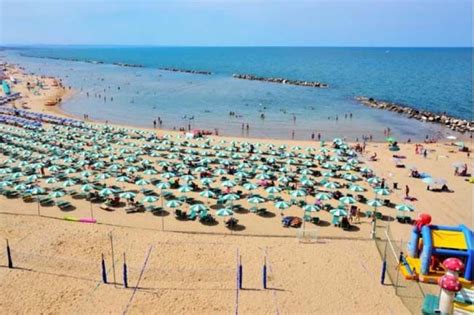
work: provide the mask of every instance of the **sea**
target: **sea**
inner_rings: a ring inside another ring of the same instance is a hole
[[[36,47],[11,47],[0,51],[0,60],[21,64],[28,72],[59,77],[77,92],[61,106],[66,113],[80,117],[86,114],[92,119],[139,127],[153,127],[153,120],[162,120],[162,129],[199,129],[218,130],[220,135],[264,138],[297,139],[310,139],[312,134],[319,135],[324,139],[342,137],[352,141],[371,135],[375,139],[384,139],[384,129],[390,128],[391,134],[401,141],[431,137],[444,137],[454,133],[440,125],[413,120],[396,113],[364,107],[355,99],[358,95],[411,106],[415,108],[439,113],[445,112],[454,117],[471,120],[473,107],[472,48],[333,48],[311,47],[173,47],[40,46]],[[236,79],[231,76],[235,73],[328,83],[328,88],[315,88]],[[212,72],[208,75],[164,71],[158,68],[172,68]],[[140,65],[142,67],[124,67],[113,63]]]

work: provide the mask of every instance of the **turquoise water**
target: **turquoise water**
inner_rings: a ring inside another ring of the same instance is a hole
[[[47,48],[43,47],[3,51],[9,61],[20,63],[32,72],[61,76],[64,81],[80,91],[75,97],[63,106],[66,111],[78,115],[87,113],[93,118],[140,126],[149,126],[158,115],[164,120],[164,128],[181,127],[191,123],[192,127],[219,128],[221,134],[242,135],[241,123],[250,123],[250,136],[289,138],[294,129],[296,138],[305,139],[313,132],[321,132],[323,136],[344,136],[352,138],[371,133],[376,137],[382,137],[382,130],[388,126],[400,137],[422,138],[427,134],[433,135],[445,131],[438,126],[410,120],[396,114],[365,108],[354,101],[354,97],[360,95],[404,104],[436,112],[446,112],[456,117],[471,119],[472,109],[472,49],[404,48],[171,48],[145,47],[99,48],[95,47]],[[330,84],[327,90],[231,79],[232,73],[248,73],[260,76],[277,76],[292,79],[324,82]],[[159,67],[172,67],[214,72],[212,76],[208,76],[160,71]],[[29,56],[101,61],[106,64],[97,64],[25,57]],[[140,64],[145,68],[114,67],[113,62]],[[229,117],[229,111],[233,111],[242,117]],[[99,94],[107,96],[107,101],[93,96]],[[344,118],[347,113],[353,113],[353,119]],[[261,112],[265,114],[265,120],[260,119]],[[195,118],[189,122],[184,116]]]

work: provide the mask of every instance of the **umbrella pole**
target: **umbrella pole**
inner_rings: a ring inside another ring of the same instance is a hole
[[[93,211],[92,201],[90,201],[90,208],[91,218],[93,219],[94,218]]]

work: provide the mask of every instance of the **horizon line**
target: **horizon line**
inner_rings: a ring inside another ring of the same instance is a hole
[[[474,48],[474,46],[389,46],[349,46],[340,45],[342,46],[330,45],[170,45],[148,44],[15,44],[11,43],[3,44],[0,43],[0,48],[13,48],[36,47],[86,47],[109,48],[121,48],[119,47],[128,48],[138,47],[147,48],[470,48]]]

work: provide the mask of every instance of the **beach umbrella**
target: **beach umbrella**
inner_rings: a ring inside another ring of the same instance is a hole
[[[364,192],[365,190],[362,186],[356,185],[354,184],[350,186],[349,189],[350,190],[356,192]]]
[[[339,202],[342,204],[355,204],[356,202],[356,200],[352,197],[348,196],[344,196],[339,199]]]
[[[55,192],[51,192],[49,195],[50,197],[55,198],[59,198],[64,196],[65,194],[64,192],[60,191],[53,191]]]
[[[236,194],[227,194],[223,196],[222,199],[226,201],[234,201],[240,199],[240,196]]]
[[[320,208],[318,206],[310,204],[303,206],[303,210],[306,212],[315,212],[320,211]]]
[[[119,195],[121,199],[122,198],[127,199],[127,200],[134,199],[136,196],[136,194],[132,192],[124,192]]]
[[[182,185],[184,186],[180,186],[178,189],[178,191],[182,193],[186,193],[192,191],[192,187],[191,187],[187,185]]]
[[[48,177],[45,181],[46,184],[52,184],[57,183],[57,179],[53,177],[49,178]]]
[[[332,198],[331,194],[325,193],[319,193],[314,197],[318,200],[328,200],[332,199]]]
[[[339,184],[335,182],[326,182],[328,183],[324,184],[324,187],[328,189],[337,189],[339,186]]]
[[[185,175],[181,176],[181,179],[187,182],[191,181],[195,179],[195,177],[191,175]]]
[[[86,184],[81,186],[81,190],[85,192],[88,192],[95,189],[93,185],[90,184]]]
[[[270,176],[268,174],[262,173],[260,174],[258,174],[255,178],[259,180],[266,180],[270,179]]]
[[[111,177],[108,173],[102,173],[96,176],[97,181],[98,180],[105,180]]]
[[[108,188],[105,188],[99,191],[99,195],[104,196],[109,196],[114,194],[116,192],[112,189]]]
[[[237,184],[235,182],[231,180],[226,180],[228,181],[224,181],[221,185],[225,187],[233,187]]]
[[[143,174],[148,175],[156,175],[158,172],[156,170],[152,169],[148,169],[144,171]]]
[[[92,176],[92,173],[89,171],[83,171],[81,174],[81,176],[86,178]]]
[[[400,204],[395,207],[398,211],[407,212],[411,212],[415,210],[415,209],[412,205],[408,204]]]
[[[219,209],[216,213],[217,216],[223,217],[227,216],[231,216],[233,215],[233,211],[231,209],[225,208],[221,208],[223,209]]]
[[[392,137],[387,137],[385,140],[390,143],[392,143],[396,141],[396,139]]]
[[[306,197],[307,193],[303,190],[302,189],[298,189],[298,190],[293,191],[291,194],[292,197],[297,198],[302,197]]]
[[[306,179],[301,179],[300,181],[302,185],[307,186],[313,186],[314,184],[314,182],[310,180],[305,178]]]
[[[374,192],[378,195],[385,196],[390,195],[390,191],[388,189],[384,188],[376,188],[378,189],[374,189]]]
[[[181,201],[177,200],[171,200],[169,201],[168,201],[166,205],[170,208],[176,208],[182,205]]]
[[[54,166],[50,166],[48,169],[48,171],[53,172],[53,173],[56,172],[60,171],[62,169],[56,165],[52,165]]]
[[[30,183],[33,182],[34,182],[39,179],[38,175],[34,174],[32,175],[31,175],[27,177],[26,176],[26,181]]]
[[[348,173],[344,175],[344,179],[348,180],[349,181],[354,181],[358,180],[358,177],[352,174]]]
[[[257,204],[265,202],[265,199],[262,198],[257,196],[255,196],[250,198],[249,197],[248,202],[253,204]]]
[[[149,203],[153,203],[157,201],[158,199],[158,197],[154,196],[146,196],[141,200],[144,202]]]
[[[380,183],[380,180],[379,179],[375,177],[372,177],[368,179],[367,182],[372,185],[376,185]]]
[[[208,210],[206,206],[202,204],[194,204],[196,205],[192,205],[190,208],[191,211],[199,212],[202,211],[206,211]]]
[[[140,186],[144,186],[150,184],[150,181],[145,179],[142,179],[135,181],[135,184]]]
[[[279,201],[274,204],[274,206],[278,209],[283,210],[289,208],[290,206],[287,202],[283,201]]]
[[[211,178],[205,177],[207,178],[203,178],[200,180],[203,185],[209,185],[213,183],[213,180]]]
[[[252,183],[246,183],[242,186],[247,190],[250,190],[248,191],[254,190],[258,188],[258,186]]]
[[[18,191],[22,191],[27,189],[27,186],[24,184],[19,184],[15,186],[14,189]]]
[[[199,195],[206,198],[210,198],[215,197],[216,194],[210,190],[206,190],[202,191]]]
[[[76,182],[74,180],[68,179],[70,180],[66,180],[63,184],[64,187],[68,187],[76,185]]]
[[[346,211],[343,209],[336,208],[331,210],[330,209],[330,214],[331,214],[336,217],[345,216],[347,216],[347,211]]]
[[[271,194],[277,193],[281,191],[282,190],[278,187],[274,186],[269,186],[271,187],[266,188],[266,192],[270,193]]]
[[[170,184],[166,182],[161,182],[155,185],[158,189],[162,190],[164,189],[168,189],[170,188]]]
[[[373,199],[368,201],[367,200],[367,205],[368,205],[375,208],[380,207],[384,204],[379,200],[377,199]]]
[[[282,176],[278,178],[279,183],[280,182],[287,183],[290,181],[290,178],[285,176]]]
[[[129,182],[130,180],[131,179],[127,176],[120,176],[116,178],[116,181],[119,182]]]
[[[353,166],[352,168],[352,165],[348,164],[343,164],[345,165],[341,166],[341,169],[345,171],[349,171],[352,170]]]
[[[371,169],[367,167],[364,167],[360,169],[360,172],[363,173],[367,174],[372,172],[372,171]]]
[[[134,173],[138,171],[139,170],[138,167],[134,166],[130,166],[125,170],[129,173]]]

